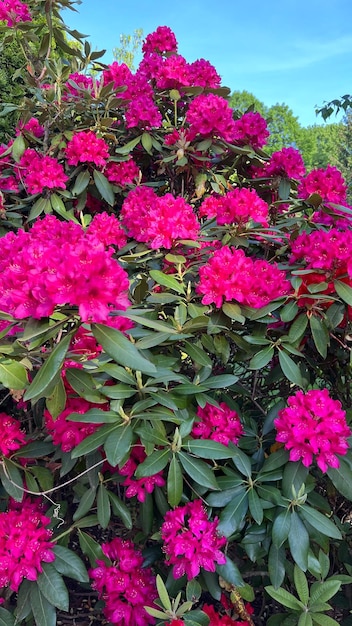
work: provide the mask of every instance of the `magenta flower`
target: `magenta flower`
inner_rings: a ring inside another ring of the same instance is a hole
[[[346,422],[346,412],[342,410],[340,402],[331,398],[327,389],[321,390],[311,390],[304,394],[301,390],[288,398],[288,407],[279,411],[279,416],[274,422],[277,432],[276,441],[284,443],[286,449],[290,450],[290,461],[297,461],[301,459],[303,464],[307,467],[312,466],[315,457],[318,466],[322,472],[326,472],[328,467],[339,468],[339,460],[336,455],[346,455],[348,448],[347,437],[351,436],[351,431]]]
[[[104,167],[109,157],[109,149],[107,144],[104,139],[100,138],[92,131],[81,131],[74,134],[72,138],[68,143],[66,149],[67,164],[76,166],[81,163],[92,163],[99,167]]]
[[[65,189],[68,178],[64,171],[63,167],[55,158],[38,154],[34,149],[27,149],[23,154],[15,170],[17,178],[23,185],[28,194],[33,194],[42,193],[46,190],[59,189]]]
[[[129,185],[135,185],[141,177],[141,172],[139,168],[133,159],[129,158],[127,161],[119,162],[109,162],[105,168],[104,173],[107,178],[110,182],[123,188]]]
[[[159,26],[155,31],[147,36],[143,44],[142,48],[143,54],[153,53],[155,52],[161,54],[168,52],[177,52],[177,43],[175,35],[171,29],[167,26]]]
[[[0,0],[0,21],[5,21],[9,27],[13,27],[15,23],[28,21],[32,21],[31,13],[30,13],[28,5],[24,3],[19,0]]]
[[[273,177],[276,176],[300,179],[305,175],[305,168],[302,156],[298,150],[292,147],[283,148],[279,151],[274,152],[271,157],[270,162],[265,166],[263,176],[269,176]]]
[[[152,493],[156,486],[162,487],[166,484],[161,471],[151,476],[144,478],[137,479],[135,476],[135,472],[139,464],[140,464],[145,460],[146,455],[141,444],[137,444],[131,448],[130,459],[118,470],[121,475],[126,477],[122,485],[127,487],[125,494],[129,498],[136,496],[139,502],[144,502],[148,493]]]
[[[247,112],[249,113],[244,113],[240,119],[235,121],[234,124],[233,140],[237,143],[244,145],[248,144],[256,148],[262,148],[266,143],[266,141],[270,134],[267,128],[267,121],[257,112]]]
[[[125,246],[127,241],[126,235],[122,228],[120,223],[114,215],[108,215],[105,211],[94,216],[86,231],[86,235],[95,237],[107,247],[110,245],[114,245],[119,249]]]
[[[109,543],[102,544],[102,549],[105,555],[112,561],[113,565],[109,566],[103,560],[97,560],[98,567],[90,570],[89,574],[93,580],[92,587],[98,591],[99,597],[105,600],[104,616],[115,626],[145,626],[155,623],[155,619],[146,613],[144,606],[152,604],[157,596],[155,580],[150,568],[143,568],[143,557],[140,551],[136,549],[132,541],[115,538]]]
[[[15,451],[23,447],[26,441],[26,434],[20,427],[20,423],[15,419],[5,413],[0,413],[0,453],[4,456],[8,456]]]
[[[222,402],[216,407],[207,403],[204,408],[198,407],[197,415],[200,420],[195,422],[191,434],[194,437],[200,439],[211,439],[227,445],[231,442],[237,444],[239,439],[243,433],[243,428],[241,424],[240,419],[236,411],[230,409],[226,403]]]
[[[247,224],[250,220],[260,224],[264,227],[268,227],[269,209],[268,204],[262,200],[254,189],[241,188],[235,188],[224,195],[218,198],[217,207],[217,222],[219,225],[230,224],[237,224],[242,225]]]
[[[40,138],[44,136],[45,130],[44,126],[41,125],[37,119],[33,117],[29,121],[24,124],[23,122],[20,122],[17,128],[16,129],[16,135],[18,136],[22,131],[26,131],[31,134],[38,138]]]
[[[24,578],[33,581],[37,580],[38,576],[42,571],[42,562],[50,563],[56,559],[52,549],[54,545],[50,540],[52,533],[47,527],[51,520],[42,514],[34,507],[25,506],[22,510],[11,510],[0,513],[0,588],[8,587],[17,593],[20,584]]]
[[[180,579],[185,573],[189,581],[197,576],[201,568],[214,573],[217,564],[222,564],[226,563],[226,557],[221,549],[226,543],[226,537],[221,537],[217,534],[218,518],[210,521],[201,501],[195,500],[166,513],[164,522],[161,527],[161,535],[164,542],[164,550],[170,565],[174,565],[173,576]]]
[[[212,94],[201,94],[193,99],[189,106],[186,116],[186,120],[189,126],[189,139],[193,139],[197,137],[218,137],[230,142],[234,140],[235,134],[235,123],[232,116],[232,110],[226,100],[219,96]]]
[[[46,408],[44,412],[45,424],[47,430],[52,436],[53,443],[57,446],[60,446],[63,452],[69,452],[87,437],[95,432],[102,424],[68,421],[67,417],[73,413],[85,414],[90,409],[95,407],[104,410],[108,410],[109,406],[107,403],[103,404],[94,404],[82,398],[68,398],[66,404],[65,408],[55,420]]]
[[[325,169],[323,168],[314,169],[302,180],[298,190],[298,197],[305,199],[314,193],[319,194],[321,197],[323,202],[330,202],[344,205],[346,203],[347,185],[340,171],[334,166],[328,165]]]

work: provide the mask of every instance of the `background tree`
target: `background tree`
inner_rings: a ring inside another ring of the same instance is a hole
[[[113,53],[114,59],[120,63],[125,63],[133,72],[135,69],[134,63],[136,55],[140,52],[143,38],[143,28],[139,28],[134,30],[132,34],[120,34],[120,46],[113,49]]]

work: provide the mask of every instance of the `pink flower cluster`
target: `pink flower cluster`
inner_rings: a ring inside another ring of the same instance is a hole
[[[123,467],[118,470],[121,475],[126,477],[122,485],[127,487],[125,494],[128,498],[136,496],[139,502],[145,502],[146,494],[154,492],[155,485],[161,487],[165,485],[165,481],[162,475],[162,471],[148,477],[137,479],[134,475],[137,468],[145,459],[146,455],[141,444],[137,444],[132,447],[130,457]]]
[[[157,596],[155,580],[150,568],[143,568],[143,556],[131,541],[121,539],[117,537],[109,543],[102,544],[103,553],[111,560],[112,565],[108,565],[102,560],[97,560],[98,567],[90,570],[89,575],[93,579],[92,587],[98,591],[99,597],[105,601],[104,615],[115,626],[145,626],[155,623],[155,619],[147,614],[143,606],[151,606]]]
[[[125,228],[129,236],[147,244],[153,249],[162,248],[170,249],[178,239],[189,239],[196,240],[199,234],[200,226],[191,206],[181,197],[176,198],[169,193],[159,197],[152,188],[140,186],[130,192],[124,202],[121,211],[122,224]]]
[[[257,112],[247,112],[242,115],[240,119],[234,121],[233,137],[232,138],[233,141],[242,145],[246,145],[248,144],[254,148],[261,148],[265,145],[270,133],[267,128],[267,121]]]
[[[53,443],[57,446],[60,446],[63,452],[69,452],[87,437],[95,432],[102,425],[100,424],[69,421],[66,418],[73,413],[84,414],[90,409],[95,407],[104,410],[108,410],[108,404],[97,404],[91,403],[84,399],[78,398],[68,398],[64,409],[55,420],[46,408],[44,412],[45,424],[47,430],[52,436]]]
[[[334,228],[328,231],[318,230],[309,233],[305,232],[298,236],[291,244],[291,252],[290,263],[303,260],[306,268],[321,269],[332,273],[348,271],[352,278],[352,230],[340,231]]]
[[[246,255],[242,250],[224,246],[216,251],[207,263],[199,268],[200,281],[197,287],[197,292],[203,294],[202,303],[209,304],[214,302],[216,307],[220,308],[224,301],[230,301],[234,300],[242,304],[255,308],[260,308],[275,299],[286,295],[290,289],[290,284],[286,279],[285,273],[279,270],[276,263],[270,263],[265,260],[254,260]]]
[[[31,13],[30,13],[28,5],[24,3],[19,0],[0,0],[0,21],[5,21],[8,27],[12,27],[19,22],[32,21]]]
[[[221,615],[215,610],[214,606],[210,605],[204,604],[202,610],[210,619],[208,626],[244,626],[249,623],[248,621],[236,620],[231,618],[230,615]],[[253,613],[252,607],[248,604],[246,604],[246,609],[249,614]]]
[[[99,322],[108,320],[110,310],[124,310],[130,305],[127,295],[129,283],[127,274],[113,257],[113,248],[107,248],[97,237],[99,229],[92,235],[84,232],[81,226],[72,222],[61,222],[53,216],[47,216],[42,220],[38,220],[28,233],[20,229],[16,234],[10,232],[2,238],[2,257],[0,261],[0,309],[11,314],[17,319],[23,319],[31,316],[37,319],[51,315],[56,307],[64,305],[77,306],[82,320]]]
[[[325,169],[321,168],[312,170],[302,181],[298,189],[298,197],[305,199],[315,193],[320,195],[323,203],[330,202],[344,205],[346,202],[347,187],[344,179],[340,171],[334,166],[328,165]]]
[[[33,507],[26,506],[19,510],[11,510],[0,513],[0,588],[8,587],[17,593],[20,584],[24,578],[34,582],[42,571],[42,562],[49,563],[55,560],[55,555],[52,550],[54,544],[50,541],[52,533],[46,528],[51,520]]]
[[[36,118],[32,118],[24,124],[23,122],[19,123],[19,124],[16,130],[16,136],[20,135],[24,131],[26,131],[34,136],[34,137],[39,138],[43,137],[45,132],[45,128],[39,122]]]
[[[82,92],[79,90],[87,90],[92,93],[93,87],[93,78],[90,76],[76,72],[71,74],[70,75],[68,81],[64,84],[70,96],[82,98]]]
[[[23,447],[26,441],[26,434],[20,427],[20,423],[12,417],[4,413],[0,413],[0,453],[4,456],[8,456],[15,451]]]
[[[28,148],[25,151],[15,169],[16,177],[23,184],[28,194],[34,194],[43,193],[44,190],[59,189],[65,189],[68,178],[64,171],[63,167],[55,158],[37,153],[34,149]]]
[[[210,93],[206,95],[202,94],[194,98],[190,104],[186,114],[186,121],[189,126],[188,138],[191,140],[197,137],[217,137],[225,140],[231,143],[235,138],[235,123],[232,116],[232,110],[227,102],[224,98]]]
[[[86,235],[94,237],[106,247],[113,245],[120,249],[126,245],[127,240],[126,235],[122,228],[120,223],[113,213],[110,215],[104,212],[95,215],[88,227],[86,231]]]
[[[144,54],[151,53],[155,52],[161,54],[173,52],[174,54],[177,50],[177,43],[176,38],[172,30],[167,26],[159,26],[155,31],[147,36],[143,44],[142,49]]]
[[[216,203],[214,197],[212,201],[212,207],[216,204],[216,216],[218,225],[233,224],[244,225],[251,221],[258,223],[265,227],[269,225],[268,219],[269,217],[269,208],[266,202],[262,200],[254,189],[242,188],[235,188],[227,193],[223,196],[218,196]]]
[[[105,168],[104,173],[107,178],[110,182],[123,188],[129,185],[135,185],[141,177],[141,172],[139,168],[133,159],[129,158],[127,161],[119,162],[109,162]]]
[[[321,390],[311,390],[304,394],[301,390],[288,398],[288,407],[279,411],[279,416],[274,422],[277,432],[276,441],[284,443],[286,449],[290,450],[290,461],[297,461],[301,459],[303,464],[307,467],[311,466],[315,456],[318,466],[322,472],[326,472],[328,467],[339,468],[339,461],[336,455],[346,455],[348,448],[347,438],[351,435],[351,431],[346,422],[346,412],[342,410],[340,402],[331,398],[327,389]]]
[[[227,446],[230,442],[237,444],[239,439],[243,433],[243,428],[238,415],[236,411],[230,409],[226,403],[222,402],[217,407],[207,403],[204,408],[198,407],[197,412],[197,416],[200,420],[195,422],[191,434],[194,438],[203,439],[211,439]]]
[[[268,164],[263,169],[262,176],[267,176],[274,177],[278,176],[287,178],[291,178],[300,180],[306,173],[305,166],[300,151],[292,147],[284,148],[273,153]]]
[[[65,154],[66,152],[67,164],[76,166],[81,163],[95,164],[98,167],[104,167],[106,164],[109,157],[109,148],[104,139],[100,138],[92,131],[80,131],[75,133],[72,138],[67,144]]]
[[[181,578],[185,573],[189,581],[197,576],[201,568],[214,573],[217,564],[224,564],[227,560],[221,549],[226,544],[226,538],[219,536],[217,532],[218,520],[210,521],[201,501],[196,500],[166,512],[161,528],[161,535],[164,542],[164,551],[170,565],[174,565],[173,572],[174,579]]]

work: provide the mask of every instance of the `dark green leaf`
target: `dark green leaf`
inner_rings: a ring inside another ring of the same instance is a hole
[[[24,492],[22,485],[23,485],[23,481],[20,473],[18,468],[11,460],[4,457],[1,465],[0,463],[0,479],[5,490],[11,497],[18,502],[21,502],[23,498]]]
[[[233,456],[233,452],[226,446],[216,441],[209,439],[196,439],[194,440],[190,440],[183,446],[187,448],[187,451],[198,456],[202,458],[207,459],[217,460],[230,458]]]
[[[64,360],[71,340],[71,334],[67,334],[55,347],[48,358],[42,366],[25,394],[24,399],[26,401],[36,397],[37,398],[43,396],[58,373],[61,369]]]
[[[106,558],[99,543],[96,542],[91,536],[84,532],[78,529],[79,537],[79,542],[82,553],[86,555],[90,561],[91,567],[96,567],[96,561],[97,559],[106,561]]]
[[[48,626],[56,626],[56,611],[54,606],[46,598],[41,592],[37,584],[32,584],[30,591],[30,604],[35,621],[36,625],[39,626],[43,625]]]
[[[194,362],[199,365],[206,367],[212,367],[212,362],[210,358],[205,351],[198,347],[198,346],[185,340],[183,348],[184,352],[189,355]]]
[[[170,455],[169,447],[161,450],[156,450],[149,456],[138,466],[136,470],[135,475],[137,479],[143,478],[154,475],[161,471],[165,468],[168,463]]]
[[[301,602],[294,596],[290,593],[283,589],[282,588],[276,589],[272,586],[268,586],[264,588],[270,596],[275,600],[284,606],[288,608],[296,611],[300,611],[304,608]]]
[[[220,522],[218,528],[219,532],[227,537],[233,534],[240,527],[244,520],[248,509],[248,496],[245,487],[238,489],[238,493],[223,510],[220,515]]]
[[[117,363],[148,374],[152,374],[156,372],[155,366],[141,355],[134,345],[119,331],[113,328],[99,324],[92,324],[92,332],[97,340],[102,346],[106,353],[110,355]]]
[[[127,529],[131,530],[133,525],[130,510],[115,494],[108,490],[108,495],[110,499],[112,508],[114,515],[118,516],[122,521],[124,525]]]
[[[350,465],[343,459],[339,457],[340,466],[337,468],[328,467],[327,474],[336,488],[339,492],[339,493],[350,501],[352,501],[352,471]]]
[[[327,348],[330,342],[329,333],[323,320],[314,315],[310,317],[310,327],[312,334],[313,340],[315,344],[317,350],[321,356],[325,359],[327,355]]]
[[[168,501],[171,507],[177,507],[181,499],[183,491],[183,478],[181,468],[179,462],[174,454],[169,467],[167,482],[167,491]]]
[[[230,558],[226,556],[226,563],[222,565],[217,565],[216,568],[217,573],[227,582],[231,585],[238,587],[242,587],[244,584],[244,582],[237,566]]]
[[[75,181],[75,182],[74,186],[72,190],[72,194],[75,196],[79,195],[85,190],[88,185],[90,181],[90,173],[88,170],[84,170],[79,173]]]
[[[181,463],[185,471],[197,484],[201,485],[210,489],[218,490],[219,488],[215,478],[214,474],[208,465],[202,461],[191,456],[181,451],[178,456]]]
[[[108,462],[114,467],[120,463],[128,453],[132,444],[133,434],[132,428],[130,424],[118,426],[114,431],[109,434],[104,443],[104,448]]]
[[[27,384],[28,384],[27,371],[25,367],[17,361],[8,359],[5,359],[0,361],[0,381],[6,388],[20,390],[26,388]]]
[[[17,623],[22,622],[31,612],[31,606],[30,602],[31,590],[34,585],[33,582],[24,579],[21,584],[17,595],[17,599],[15,612],[16,618]],[[9,626],[13,624],[13,622],[10,622]],[[0,623],[1,626],[1,620]]]
[[[150,273],[151,278],[158,284],[166,287],[180,294],[185,295],[185,290],[183,284],[181,283],[175,278],[172,275],[166,274],[158,270],[151,270]]]
[[[111,515],[111,511],[110,502],[107,490],[103,484],[100,484],[98,488],[97,495],[97,513],[98,521],[100,525],[103,529],[107,528],[110,520]]]
[[[336,292],[344,302],[351,306],[352,304],[352,288],[348,285],[341,281],[334,281],[334,285]]]
[[[289,545],[292,557],[297,564],[303,571],[307,571],[308,563],[309,541],[309,536],[304,524],[297,513],[294,510],[291,514],[291,523],[288,538]]]
[[[279,514],[275,519],[273,524],[272,531],[272,535],[273,543],[278,549],[282,546],[288,537],[291,525],[291,512],[287,509]]]
[[[305,520],[319,532],[329,537],[336,539],[342,539],[342,536],[339,530],[336,526],[331,520],[321,513],[315,509],[305,504],[300,507],[300,513]]]
[[[211,377],[206,380],[206,384],[209,389],[223,389],[228,388],[235,384],[238,380],[238,376],[233,375],[229,374],[222,375]]]
[[[299,367],[285,351],[281,349],[279,352],[279,360],[281,368],[283,373],[289,381],[301,387],[304,387],[304,385],[301,373]]]
[[[66,377],[68,382],[78,395],[83,398],[90,402],[99,403],[107,402],[106,400],[95,387],[96,387],[95,382],[92,376],[87,372],[81,369],[77,368],[66,368]]]
[[[78,506],[73,516],[74,521],[78,520],[84,516],[90,511],[92,507],[95,500],[96,494],[96,488],[90,488],[85,491],[81,498]]]
[[[64,409],[66,405],[66,393],[64,383],[61,377],[51,393],[46,399],[46,406],[49,412],[55,421],[58,416]]]
[[[307,579],[304,573],[296,564],[294,567],[294,581],[296,590],[300,600],[304,605],[308,604],[309,595],[309,591]]]
[[[268,567],[270,579],[275,589],[277,589],[282,583],[284,579],[285,574],[286,551],[283,547],[279,548],[272,544],[269,551],[268,563]]]
[[[98,171],[99,170],[94,170],[93,175],[95,184],[99,192],[104,200],[111,206],[113,206],[115,201],[114,192],[112,186],[102,172]]]
[[[109,434],[113,432],[120,425],[112,424],[105,424],[99,428],[92,434],[85,438],[77,447],[72,450],[71,455],[72,458],[77,458],[81,456],[87,455],[88,453],[98,449],[104,442],[107,438]]]
[[[259,525],[263,522],[263,509],[260,498],[258,496],[255,490],[253,488],[248,490],[248,505],[250,513],[255,522]]]
[[[53,551],[55,554],[56,558],[53,564],[56,570],[63,575],[71,578],[80,582],[89,582],[89,579],[86,567],[83,562],[72,550],[60,545],[54,545]]]
[[[255,370],[260,369],[266,366],[272,359],[274,355],[274,350],[272,346],[268,346],[260,351],[252,357],[249,363],[249,368]]]
[[[40,590],[43,595],[48,601],[52,605],[63,611],[68,611],[69,607],[69,598],[67,589],[61,576],[51,563],[42,563],[43,572],[37,577],[37,583]]]

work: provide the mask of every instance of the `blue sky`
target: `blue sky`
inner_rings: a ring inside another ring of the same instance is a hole
[[[109,63],[113,60],[112,49],[119,44],[120,33],[132,34],[135,29],[142,28],[145,36],[161,25],[170,26],[175,33],[179,45],[178,52],[191,62],[199,58],[205,58],[213,64],[222,78],[222,83],[234,90],[248,90],[267,105],[285,102],[293,111],[303,126],[322,122],[322,118],[315,116],[315,106],[343,95],[352,91],[352,0],[252,0],[248,2],[233,0],[181,0],[164,2],[160,0],[83,0],[76,13],[69,11],[64,13],[64,19],[69,26],[89,35],[93,49],[105,48],[107,53],[102,61]]]

